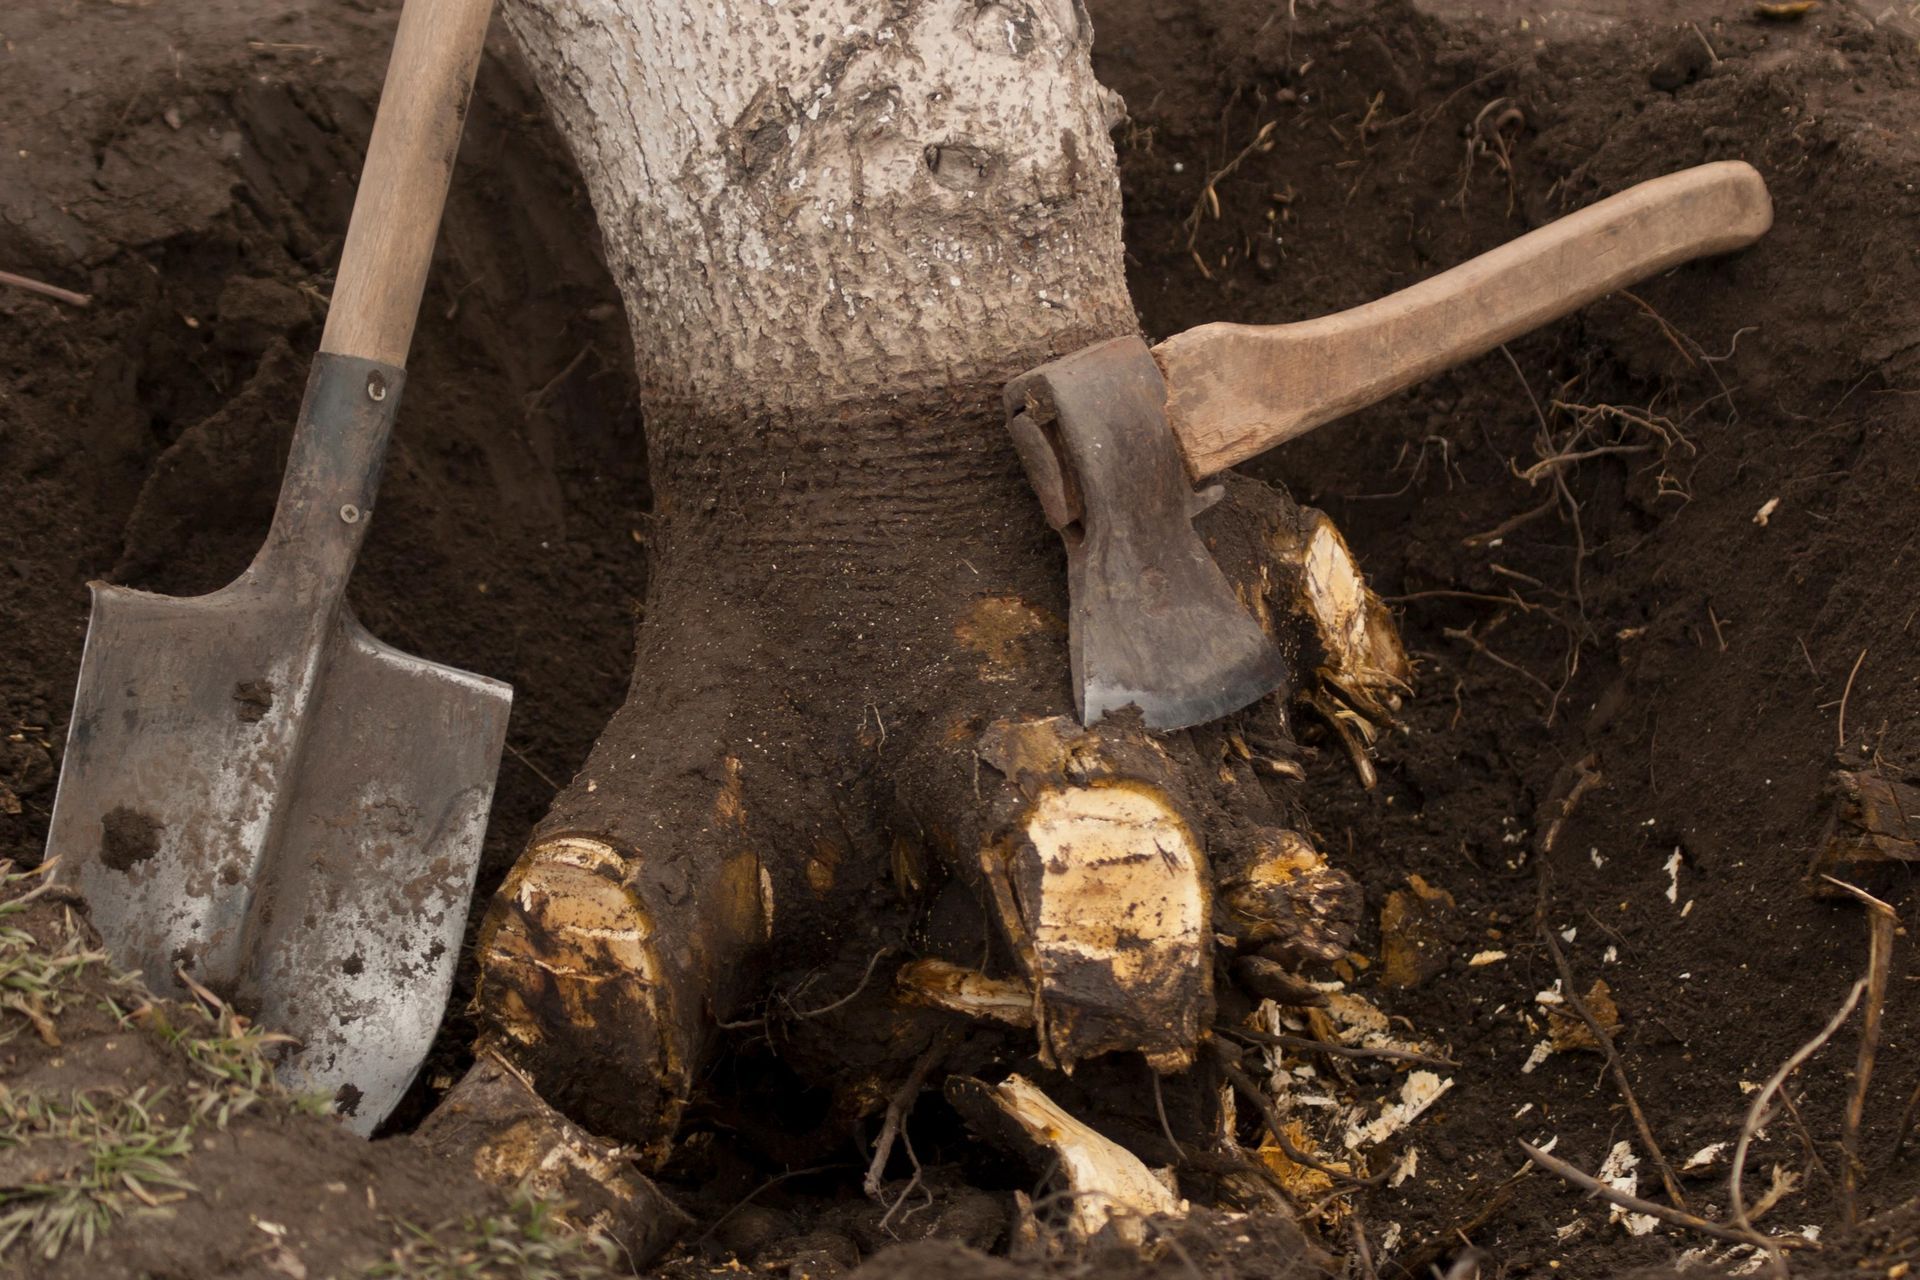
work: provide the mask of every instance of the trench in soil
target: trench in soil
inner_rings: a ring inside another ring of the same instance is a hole
[[[1307,736],[1312,834],[1368,894],[1362,954],[1380,956],[1379,906],[1414,875],[1452,895],[1443,963],[1408,990],[1360,973],[1357,988],[1453,1053],[1454,1089],[1411,1130],[1419,1176],[1357,1202],[1363,1229],[1443,1267],[1470,1242],[1507,1274],[1598,1274],[1666,1263],[1699,1240],[1669,1229],[1632,1237],[1550,1176],[1514,1180],[1524,1138],[1591,1170],[1634,1128],[1598,1056],[1565,1052],[1524,1073],[1557,971],[1536,926],[1552,929],[1582,990],[1603,979],[1621,1015],[1620,1053],[1652,1128],[1673,1160],[1736,1136],[1755,1083],[1820,1026],[1864,969],[1867,926],[1858,907],[1811,892],[1807,871],[1830,821],[1835,770],[1910,778],[1920,754],[1920,667],[1914,660],[1916,213],[1914,36],[1839,6],[1788,25],[1634,4],[1627,18],[1433,16],[1408,4],[1270,5],[1108,0],[1095,6],[1098,71],[1132,109],[1117,138],[1127,198],[1130,285],[1152,336],[1204,322],[1304,319],[1382,295],[1630,183],[1707,159],[1746,158],[1770,181],[1777,227],[1757,249],[1658,278],[1285,448],[1251,468],[1331,515],[1396,613],[1419,666],[1418,695],[1377,750],[1378,787],[1363,790],[1335,744]],[[180,594],[212,589],[242,567],[262,532],[320,313],[313,287],[338,251],[390,14],[263,4],[209,7],[174,34],[180,59],[162,74],[132,21],[99,18],[66,86],[0,86],[0,119],[24,145],[6,160],[0,263],[93,292],[84,311],[0,291],[0,470],[6,485],[0,693],[0,845],[27,852],[42,843],[92,576]],[[479,888],[484,900],[624,693],[645,580],[648,492],[626,338],[583,195],[511,53],[490,57],[466,139],[376,527],[353,588],[371,630],[413,651],[514,681],[518,696]],[[825,1100],[763,1055],[718,1062],[677,1191],[711,1224],[781,1166],[772,1150],[730,1150],[725,1114],[800,1133]],[[1778,1220],[1840,1231],[1834,1181],[1858,1024],[1795,1078],[1814,1161],[1791,1124],[1773,1126],[1751,1163],[1808,1172]],[[1899,1111],[1916,1079],[1911,959],[1901,938],[1862,1139],[1864,1216],[1913,1195],[1917,1156],[1892,1154]],[[1004,1195],[1028,1178],[930,1099],[912,1117],[918,1157],[940,1173],[947,1207]],[[858,1194],[856,1170],[784,1181],[754,1199],[763,1234],[800,1236]],[[400,1126],[421,1115],[466,1063],[468,974]],[[1903,866],[1850,869],[1905,916],[1913,901]],[[1569,440],[1605,438],[1623,449],[1534,468]],[[44,49],[49,17],[5,20],[22,49]],[[59,88],[65,117],[28,109]],[[1720,1185],[1685,1184],[1710,1206]]]

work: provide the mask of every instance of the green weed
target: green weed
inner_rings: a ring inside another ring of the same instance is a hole
[[[517,1194],[506,1212],[472,1216],[428,1230],[402,1222],[398,1224],[408,1239],[393,1249],[387,1259],[362,1271],[364,1278],[399,1277],[417,1280],[612,1280],[616,1249],[601,1235],[573,1230],[560,1221],[555,1203],[524,1192]]]
[[[166,1206],[194,1189],[172,1163],[191,1149],[192,1124],[171,1125],[153,1114],[163,1093],[107,1091],[97,1099],[85,1091],[62,1097],[31,1091],[12,1092],[0,1086],[0,1225],[0,1255],[20,1240],[49,1260],[76,1240],[85,1252],[120,1216],[169,1212]]]

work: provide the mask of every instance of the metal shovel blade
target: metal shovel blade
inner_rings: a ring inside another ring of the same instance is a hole
[[[401,653],[369,635],[344,604],[344,583],[364,530],[365,507],[331,500],[343,492],[370,503],[393,406],[368,399],[371,384],[397,404],[399,370],[322,355],[310,384],[273,532],[255,564],[235,583],[208,596],[182,600],[98,583],[48,846],[58,880],[79,890],[117,963],[140,971],[156,993],[182,995],[181,970],[266,1027],[296,1037],[279,1069],[285,1084],[328,1092],[351,1129],[368,1134],[400,1099],[429,1048],[452,983],[512,697],[508,685]]]

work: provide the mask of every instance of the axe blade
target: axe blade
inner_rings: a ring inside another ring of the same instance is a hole
[[[1242,708],[1288,683],[1287,661],[1241,603],[1192,525],[1193,518],[1219,498],[1218,488],[1195,494],[1165,414],[1166,386],[1144,341],[1131,336],[1096,345],[1037,368],[1008,385],[1005,400],[1011,434],[1052,525],[1061,533],[1069,557],[1070,653],[1076,708],[1084,725],[1130,705],[1138,707],[1148,728],[1170,730],[1197,725]]]

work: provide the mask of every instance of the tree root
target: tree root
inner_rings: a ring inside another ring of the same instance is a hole
[[[563,1205],[556,1216],[574,1229],[594,1232],[612,1241],[635,1267],[660,1255],[690,1224],[690,1219],[636,1168],[628,1151],[590,1136],[552,1110],[536,1093],[527,1078],[496,1054],[484,1054],[417,1133],[419,1141],[442,1158],[468,1165],[486,1181],[508,1189],[521,1187]]]

